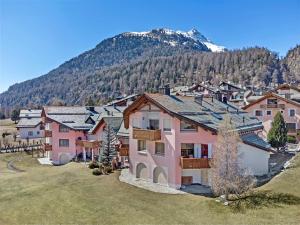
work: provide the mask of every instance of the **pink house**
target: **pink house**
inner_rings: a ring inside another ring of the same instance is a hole
[[[129,129],[129,152],[130,172],[132,176],[152,182],[157,183],[175,188],[179,188],[183,185],[195,183],[206,185],[210,185],[210,177],[209,173],[210,169],[209,162],[213,155],[217,134],[218,125],[222,120],[225,114],[229,114],[232,120],[241,136],[242,141],[239,145],[240,159],[240,163],[251,170],[254,175],[263,175],[268,173],[268,162],[270,154],[269,145],[255,134],[263,128],[261,122],[255,118],[251,118],[248,114],[226,103],[219,101],[215,98],[211,97],[195,96],[197,97],[171,96],[166,92],[168,94],[145,94],[141,96],[124,111],[124,126]]]
[[[125,143],[126,135],[121,133],[118,137],[118,132],[122,127],[124,107],[109,106],[103,107],[61,107],[51,106],[49,107],[44,107],[42,113],[43,120],[45,125],[45,140],[44,149],[48,158],[55,164],[64,164],[76,158],[77,159],[85,161],[93,159],[99,156],[99,150],[101,143],[103,140],[103,129],[108,123],[112,126],[116,133],[118,138]],[[127,156],[120,156],[123,162],[125,161]]]
[[[295,136],[299,141],[299,136],[298,131],[300,128],[300,103],[293,99],[300,94],[294,94],[290,91],[295,89],[289,89],[285,86],[281,86],[274,91],[275,92],[270,92],[261,97],[255,101],[243,107],[244,110],[256,117],[263,123],[264,127],[262,134],[266,139],[268,133],[272,126],[273,119],[277,112],[280,112],[283,116],[288,128],[288,135]]]

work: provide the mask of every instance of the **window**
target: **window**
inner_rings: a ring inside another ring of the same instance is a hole
[[[37,135],[41,134],[40,133],[40,131],[37,131]]]
[[[69,147],[69,139],[59,139],[59,147]]]
[[[59,132],[69,132],[69,128],[63,125],[59,125]]]
[[[137,150],[138,148],[138,151],[146,151],[146,141],[144,140],[138,140],[137,142],[138,146]]]
[[[286,126],[288,130],[288,132],[295,132],[296,130],[296,123],[286,123]]]
[[[272,111],[271,110],[267,110],[266,113],[266,115],[271,116],[272,115]]]
[[[149,119],[149,129],[154,130],[158,130],[159,128],[159,120],[155,119]]]
[[[166,131],[171,131],[171,123],[170,119],[164,119],[163,122],[163,130]]]
[[[255,116],[262,116],[263,114],[261,110],[256,110],[255,112]]]
[[[208,145],[206,144],[201,144],[201,157],[204,158],[208,158]]]
[[[182,143],[181,146],[181,156],[188,158],[189,157],[193,157],[194,153],[194,144],[190,143]]]
[[[33,136],[33,131],[28,131],[28,136]]]
[[[277,99],[267,99],[267,104],[270,105],[277,105]]]
[[[289,115],[290,117],[294,117],[295,115],[295,109],[290,109],[289,111]]]
[[[188,123],[187,123],[184,121],[180,121],[180,130],[183,131],[197,131],[197,127],[195,125]]]
[[[156,142],[155,145],[155,154],[158,155],[165,155],[165,147],[164,143],[158,142]]]

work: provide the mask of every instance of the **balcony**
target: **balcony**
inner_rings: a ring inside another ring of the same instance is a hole
[[[129,156],[129,145],[122,144],[119,148],[119,155],[122,156]]]
[[[45,137],[52,137],[52,131],[48,130],[45,130]]]
[[[181,161],[181,165],[182,169],[195,169],[210,168],[209,161],[209,159],[207,158],[183,158],[182,156]]]
[[[48,144],[45,144],[43,145],[44,151],[52,151],[52,145]]]
[[[100,141],[92,140],[76,140],[76,145],[84,148],[91,148],[95,149],[100,147]]]
[[[161,139],[161,130],[157,130],[143,129],[133,128],[133,135],[132,133],[133,139],[145,140],[152,141],[162,140]]]
[[[259,106],[261,107],[259,108],[265,109],[269,108],[270,109],[274,108],[275,109],[285,109],[285,105],[283,104],[263,104]]]

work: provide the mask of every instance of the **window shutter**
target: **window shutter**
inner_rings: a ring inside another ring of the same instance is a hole
[[[208,144],[208,158],[212,158],[212,144]]]

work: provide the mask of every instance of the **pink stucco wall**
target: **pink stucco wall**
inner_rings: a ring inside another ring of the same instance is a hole
[[[271,124],[273,120],[274,117],[278,111],[283,111],[283,113],[282,114],[286,123],[296,123],[296,129],[300,129],[300,108],[294,105],[295,104],[288,103],[282,100],[278,99],[277,98],[278,103],[276,104],[283,104],[285,105],[285,109],[273,108],[269,108],[263,109],[259,106],[267,104],[267,100],[268,98],[251,106],[244,111],[248,111],[251,115],[255,116],[255,111],[258,110],[262,110],[263,114],[263,116],[258,116],[257,118],[262,122],[264,126],[263,135],[266,138],[267,134],[271,128]],[[293,117],[289,116],[289,109],[295,109],[295,116]],[[268,110],[272,111],[271,115],[267,115],[267,110]],[[274,99],[274,97],[270,97],[269,99]]]
[[[51,157],[54,162],[59,162],[59,157],[61,153],[68,153],[73,156],[77,155],[76,154],[76,150],[77,150],[77,154],[81,152],[82,152],[82,148],[80,146],[76,146],[76,141],[79,137],[83,140],[85,140],[86,136],[83,131],[79,131],[71,130],[70,128],[69,132],[59,132],[59,124],[55,122],[52,122],[51,124],[52,136],[51,140],[52,148]],[[59,139],[68,139],[69,141],[69,147],[60,147],[59,144]]]
[[[157,111],[157,119],[159,119],[159,123],[161,131],[161,141],[157,142],[164,142],[165,146],[165,156],[155,155],[155,141],[146,141],[147,152],[137,152],[137,140],[132,138],[132,122],[133,118],[136,120],[143,121],[144,114],[145,112],[138,111],[130,115],[129,130],[130,137],[129,140],[130,170],[132,174],[136,175],[136,168],[139,163],[143,163],[146,165],[148,173],[148,180],[153,182],[153,172],[156,167],[160,167],[164,169],[167,174],[168,182],[169,186],[176,188],[181,187],[181,178],[182,170],[180,165],[181,151],[181,143],[190,143],[213,144],[216,140],[216,135],[213,135],[210,131],[206,131],[202,128],[198,128],[198,131],[180,131],[180,120],[165,113],[161,111]],[[171,131],[163,131],[163,119],[171,119]]]

